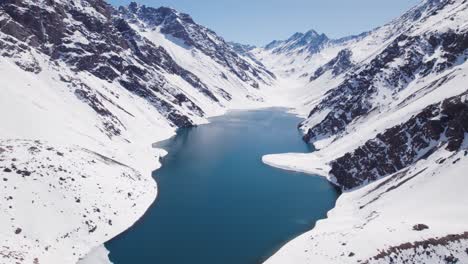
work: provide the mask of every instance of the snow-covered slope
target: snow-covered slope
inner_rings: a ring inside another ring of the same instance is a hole
[[[269,259],[267,263],[454,263],[467,262],[468,196],[463,188],[468,182],[465,171],[468,160],[468,85],[468,3],[462,0],[442,1],[424,1],[399,18],[362,36],[322,48],[314,57],[321,58],[333,48],[342,47],[334,59],[321,62],[310,79],[304,80],[302,106],[299,113],[309,109],[308,117],[300,126],[305,135],[304,139],[314,144],[319,151],[309,154],[284,154],[263,156],[264,162],[282,168],[309,172],[325,176],[344,191],[334,210],[310,232],[294,240]],[[266,56],[264,60],[274,61],[274,54],[261,51]],[[308,63],[298,60],[299,68]]]
[[[103,156],[90,150],[76,146],[58,147],[36,140],[0,140],[0,176],[2,183],[2,201],[0,205],[1,215],[0,222],[2,227],[0,255],[1,263],[76,263],[78,258],[87,254],[89,250],[102,244],[103,239],[109,239],[128,227],[130,221],[136,221],[144,212],[154,198],[156,191],[156,184],[148,177],[141,175],[139,171],[108,157]]]
[[[306,233],[290,242],[265,263],[415,263],[468,263],[468,238],[467,227],[468,211],[466,207],[468,200],[465,189],[467,179],[468,159],[465,152],[452,152],[440,149],[424,160],[402,171],[388,176],[354,191],[345,193],[339,198],[335,207],[328,214],[328,218],[318,222],[312,231]]]

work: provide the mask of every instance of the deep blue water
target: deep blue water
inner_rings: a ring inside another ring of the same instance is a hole
[[[261,162],[262,155],[266,154],[288,152],[308,152],[313,150],[302,141],[296,127],[300,120],[282,109],[267,109],[251,111],[237,111],[221,117],[213,118],[211,123],[193,128],[180,130],[176,137],[158,144],[170,153],[164,160],[162,168],[152,174],[158,183],[159,191],[157,200],[140,221],[133,227],[107,244],[112,262],[118,264],[251,264],[258,263],[270,256],[286,242],[311,229],[317,220],[324,218],[326,214],[334,205],[338,194],[326,180],[320,177],[285,171],[269,167]]]

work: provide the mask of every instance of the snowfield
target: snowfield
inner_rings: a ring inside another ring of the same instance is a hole
[[[126,229],[141,216],[156,197],[156,185],[154,181],[132,168],[113,159],[84,148],[73,146],[68,147],[51,145],[46,142],[26,140],[1,140],[0,145],[0,176],[2,180],[2,201],[0,208],[2,215],[0,222],[3,228],[0,238],[2,242],[1,255],[2,263],[76,263],[79,257],[87,254],[91,248],[97,247],[106,239],[112,238],[122,230]]]

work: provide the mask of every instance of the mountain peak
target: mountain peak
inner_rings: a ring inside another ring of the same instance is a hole
[[[316,31],[312,29],[310,30],[304,33],[306,34],[303,35],[310,36],[319,36],[319,32],[318,34],[317,31]]]
[[[162,6],[157,8],[151,7],[145,5],[141,5],[135,2],[131,2],[128,6],[121,6],[119,9],[120,12],[128,17],[130,16],[137,17],[146,21],[153,25],[158,25],[162,23],[167,20],[167,22],[172,23],[177,19],[186,23],[195,24],[195,23],[191,16],[185,13],[181,13],[175,9],[171,7]]]
[[[132,12],[136,12],[138,9],[140,5],[137,3],[132,1],[128,6],[128,10],[130,10]]]
[[[265,49],[270,50],[274,50],[274,52],[279,52],[290,51],[296,49],[307,49],[311,52],[316,52],[322,45],[330,40],[324,33],[320,34],[312,29],[305,32],[306,33],[298,32],[294,33],[292,36],[285,40],[276,40],[271,42],[265,46]]]

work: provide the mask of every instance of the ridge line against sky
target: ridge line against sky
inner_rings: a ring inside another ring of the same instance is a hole
[[[313,29],[320,33],[324,33],[331,38],[339,38],[362,33],[389,22],[420,2],[420,0],[326,0],[227,0],[106,0],[114,6],[128,5],[132,1],[152,7],[168,6],[176,9],[181,12],[189,14],[196,22],[213,30],[228,41],[232,41],[247,44],[262,46],[274,40],[286,39],[296,32],[304,32]]]

